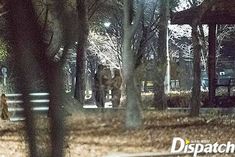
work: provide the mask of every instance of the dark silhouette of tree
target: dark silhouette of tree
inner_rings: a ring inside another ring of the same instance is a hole
[[[38,157],[47,154],[40,154],[37,148],[36,137],[36,133],[34,120],[34,116],[31,109],[32,105],[32,102],[30,102],[29,93],[33,91],[32,81],[37,77],[39,72],[42,72],[44,76],[46,86],[50,94],[49,99],[50,99],[49,106],[50,122],[51,130],[50,134],[51,140],[51,144],[47,144],[52,147],[49,156],[56,157],[63,157],[64,135],[64,116],[63,111],[61,107],[63,103],[63,73],[62,68],[64,61],[64,56],[60,60],[56,62],[48,55],[47,51],[48,45],[44,43],[43,34],[45,33],[38,23],[37,16],[34,9],[32,2],[29,0],[12,0],[7,3],[9,11],[8,20],[8,26],[10,30],[11,34],[11,42],[13,47],[13,51],[16,58],[16,66],[17,64],[16,74],[20,77],[17,81],[18,86],[23,96],[24,105],[21,106],[24,108],[24,114],[26,118],[25,124],[28,137],[30,156],[34,157]],[[54,1],[54,5],[62,10],[64,5],[62,1]],[[68,35],[65,29],[62,34],[64,39],[68,39]],[[62,29],[66,27],[63,24],[67,21],[61,21],[62,25]],[[58,20],[66,20],[65,16]]]
[[[155,107],[161,110],[164,110],[166,107],[165,90],[164,83],[166,74],[167,58],[167,37],[169,14],[169,0],[161,0],[160,3],[160,10],[159,33],[159,38],[158,42],[157,57],[155,54],[155,67],[156,67],[154,71],[155,78],[154,83],[154,101]]]
[[[85,91],[85,69],[86,51],[87,42],[89,31],[88,18],[87,1],[85,0],[76,0],[77,4],[78,22],[78,30],[77,35],[78,33],[77,47],[77,54],[76,65],[77,63],[76,70],[76,80],[74,97],[79,100],[82,105],[84,103]]]
[[[204,2],[203,2],[200,9],[201,9],[198,13],[194,18],[191,25],[192,29],[192,33],[193,51],[194,56],[193,61],[193,77],[194,77],[193,81],[193,85],[191,103],[191,108],[190,115],[193,116],[199,116],[200,104],[200,97],[201,93],[200,88],[201,82],[200,77],[201,79],[201,71],[200,64],[201,58],[200,60],[201,54],[201,49],[202,47],[200,43],[200,38],[199,40],[200,35],[198,29],[201,24],[200,21],[202,17],[213,5],[216,1],[216,0],[208,0]]]

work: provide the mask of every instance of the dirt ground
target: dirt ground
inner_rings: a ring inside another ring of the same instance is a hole
[[[154,111],[145,111],[144,116],[143,125],[141,129],[135,130],[126,130],[124,126],[124,112],[110,112],[102,113],[98,112],[74,113],[70,116],[67,116],[65,121],[66,131],[65,144],[64,148],[66,157],[98,157],[107,156],[111,154],[127,153],[150,152],[169,152],[171,147],[173,137],[180,137],[184,139],[188,139],[192,141],[205,140],[211,143],[227,143],[228,141],[235,142],[235,116],[207,115],[206,117],[190,118],[185,113],[171,113],[167,112],[161,113]],[[27,142],[27,136],[25,136],[25,129],[24,122],[13,122],[0,120],[0,157],[27,157],[28,147]],[[37,139],[40,156],[46,156],[48,144],[50,140],[48,135],[50,131],[48,123],[48,118],[44,117],[37,117]],[[212,156],[225,156],[225,154],[214,155]]]

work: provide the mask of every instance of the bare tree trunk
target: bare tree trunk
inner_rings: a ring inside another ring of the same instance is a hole
[[[164,110],[166,107],[166,103],[164,83],[166,74],[167,62],[167,33],[168,29],[169,9],[169,0],[161,0],[160,3],[161,3],[160,8],[160,12],[159,31],[159,36],[158,51],[157,58],[155,58],[155,69],[154,76],[155,74],[154,85],[154,106],[160,110]]]
[[[139,6],[135,18],[133,16],[133,0],[128,0],[130,1],[124,1],[124,30],[123,51],[122,55],[123,59],[123,70],[124,82],[126,85],[127,102],[126,117],[126,128],[133,129],[139,128],[141,126],[142,122],[142,118],[140,105],[140,101],[137,90],[137,83],[135,79],[135,54],[132,48],[132,40],[138,26],[143,9],[143,1],[139,2]]]
[[[190,115],[193,116],[199,116],[200,106],[200,93],[201,95],[200,86],[201,82],[200,80],[201,76],[200,60],[201,62],[200,55],[201,51],[201,47],[200,43],[199,38],[198,26],[200,25],[200,21],[205,12],[213,6],[217,0],[208,0],[204,2],[203,2],[197,16],[195,16],[191,25],[192,29],[192,33],[193,49],[194,58],[193,65],[193,78],[194,76],[192,93],[191,104],[191,108]]]
[[[194,77],[193,83],[192,100],[192,102],[190,114],[192,116],[197,116],[199,115],[200,105],[200,76],[201,72],[200,65],[200,58],[201,46],[199,40],[198,26],[197,24],[193,24],[192,27],[192,33],[193,51],[194,56],[193,59],[193,79]]]
[[[126,115],[126,127],[129,128],[138,128],[140,127],[142,123],[141,106],[140,107],[141,103],[139,97],[139,96],[136,79],[135,77],[134,54],[133,50],[131,50],[131,46],[130,39],[128,42],[125,38],[125,34],[124,37],[124,53],[126,54],[123,54],[123,69],[128,71],[125,72],[127,73],[124,77],[126,85],[127,104]]]
[[[206,71],[207,71],[207,63],[206,58],[207,60],[207,53],[208,55],[207,50],[207,46],[206,42],[205,35],[203,28],[203,27],[201,24],[199,27],[200,33],[200,37],[202,45],[202,52],[201,50],[202,54],[201,57],[202,55],[202,60],[203,70]]]
[[[74,97],[79,100],[82,105],[84,103],[85,91],[85,72],[86,48],[87,40],[89,32],[88,18],[87,7],[87,1],[85,0],[77,0],[77,4],[78,20],[78,32],[77,51],[77,56],[76,65],[77,63],[76,70],[76,80]]]
[[[127,103],[126,120],[126,127],[129,128],[133,129],[138,128],[142,125],[142,121],[141,104],[138,90],[139,90],[136,86],[136,81],[134,76],[132,76],[128,79],[126,87],[127,93],[126,91],[127,97]]]

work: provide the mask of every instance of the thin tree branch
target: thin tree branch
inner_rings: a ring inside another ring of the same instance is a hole
[[[8,12],[9,14],[9,11],[5,11],[5,12],[0,13],[0,17],[1,17],[7,14]]]

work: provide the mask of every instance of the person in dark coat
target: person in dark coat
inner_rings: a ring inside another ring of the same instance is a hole
[[[101,65],[99,65],[96,73],[95,76],[94,81],[95,79],[95,97],[96,103],[98,107],[104,107],[105,103],[105,102],[109,100],[109,92],[112,79],[111,75],[111,71],[110,70],[107,66]]]
[[[113,107],[118,107],[120,104],[121,92],[121,88],[120,90],[122,83],[122,78],[120,72],[120,70],[116,69],[114,71],[114,77],[112,79],[112,92],[111,90],[112,96],[112,103]]]
[[[103,72],[102,72],[104,68],[104,66],[103,65],[99,65],[96,73],[95,76],[94,81],[95,79],[95,97],[96,105],[99,107],[104,107],[104,102],[105,104],[104,99],[105,99],[104,96],[104,88],[102,84],[102,77],[103,73],[102,75]]]

